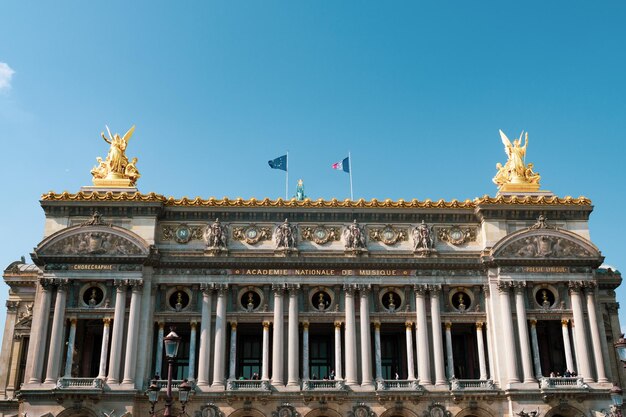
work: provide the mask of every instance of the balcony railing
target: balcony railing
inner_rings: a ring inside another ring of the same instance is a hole
[[[91,389],[102,390],[104,385],[104,380],[99,378],[83,378],[63,377],[58,379],[57,384],[57,389],[80,389],[84,390]]]
[[[270,391],[270,382],[267,380],[241,380],[229,379],[227,382],[227,390],[236,391]]]
[[[495,390],[495,386],[493,380],[467,379],[457,379],[453,378],[450,382],[450,389],[454,391],[463,390],[472,390],[476,391],[483,390]]]
[[[160,379],[154,381],[156,384],[162,391],[167,389],[167,380],[165,380]],[[184,381],[182,380],[172,380],[172,388],[173,390],[177,390],[182,382]],[[187,382],[191,385],[192,389],[195,388],[195,384],[192,380]]]
[[[393,379],[389,380],[377,379],[376,382],[376,389],[380,391],[384,390],[397,391],[417,391],[422,389],[417,380],[399,380]]]
[[[582,377],[542,377],[540,380],[540,389],[587,389],[590,387],[584,382]]]
[[[336,379],[334,380],[302,380],[302,390],[311,391],[336,391],[345,389],[345,380]]]

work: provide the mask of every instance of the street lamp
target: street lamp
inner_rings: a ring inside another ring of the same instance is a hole
[[[181,339],[175,332],[175,328],[171,326],[170,332],[163,340],[165,353],[168,363],[167,387],[165,401],[165,406],[163,414],[164,417],[171,417],[171,407],[173,403],[172,388],[172,383],[174,362],[177,355]],[[151,409],[150,413],[152,417],[156,416],[154,409],[155,405],[158,401],[160,388],[157,384],[157,381],[153,380],[146,392],[151,405]],[[185,408],[190,396],[191,386],[186,379],[179,385],[179,400],[182,405],[182,415],[185,415]]]

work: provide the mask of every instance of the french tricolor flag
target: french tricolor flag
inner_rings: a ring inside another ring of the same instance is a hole
[[[342,170],[347,173],[350,173],[350,159],[351,158],[347,157],[346,158],[339,162],[334,163],[332,164],[332,168],[336,170]]]

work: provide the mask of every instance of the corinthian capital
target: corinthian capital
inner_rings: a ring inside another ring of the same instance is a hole
[[[213,292],[215,288],[215,284],[213,283],[201,283],[200,285],[200,289],[203,293],[205,295],[211,295]]]
[[[353,296],[355,292],[357,289],[357,285],[355,284],[344,284],[343,288],[346,295]]]
[[[371,289],[371,285],[369,284],[357,284],[357,287],[362,297],[366,296],[370,293]]]
[[[497,287],[500,293],[505,293],[509,291],[509,287],[510,289],[512,287],[512,283],[509,281],[500,281],[498,282],[497,283]]]
[[[415,295],[418,296],[425,296],[427,291],[429,290],[428,285],[418,284],[417,283],[414,287]]]
[[[439,296],[441,292],[442,286],[438,284],[429,284],[428,286],[429,292],[430,290],[431,297],[437,297]]]
[[[580,293],[580,292],[584,287],[584,283],[581,281],[569,281],[568,284],[568,286],[570,293]]]
[[[226,296],[228,293],[228,284],[217,284],[216,283],[215,288],[218,294],[218,296]]]

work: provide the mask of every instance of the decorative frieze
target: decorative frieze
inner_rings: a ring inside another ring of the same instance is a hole
[[[317,244],[322,245],[327,244],[327,243],[340,240],[341,235],[340,232],[340,226],[331,226],[319,225],[317,226],[305,226],[301,228],[301,236],[304,241],[312,241]]]
[[[121,236],[108,232],[100,230],[93,230],[74,234],[60,239],[42,250],[41,254],[50,255],[137,255],[143,252],[136,244]]]
[[[232,233],[233,240],[242,241],[250,245],[254,245],[262,241],[270,240],[272,237],[272,232],[270,227],[264,226],[258,226],[254,224],[251,224],[247,226],[242,226],[234,227]]]
[[[440,241],[451,243],[451,244],[456,246],[464,244],[469,242],[476,241],[477,231],[477,227],[463,227],[456,225],[449,227],[437,227],[437,235]]]
[[[401,228],[396,228],[391,225],[387,225],[383,228],[371,228],[369,231],[369,236],[371,240],[381,242],[389,246],[394,245],[399,242],[408,240],[408,230]]]
[[[166,241],[173,240],[181,244],[185,244],[193,240],[202,240],[203,238],[204,227],[199,225],[195,225],[191,226],[183,223],[184,224],[172,225],[163,225],[161,229],[162,235],[162,239]]]

